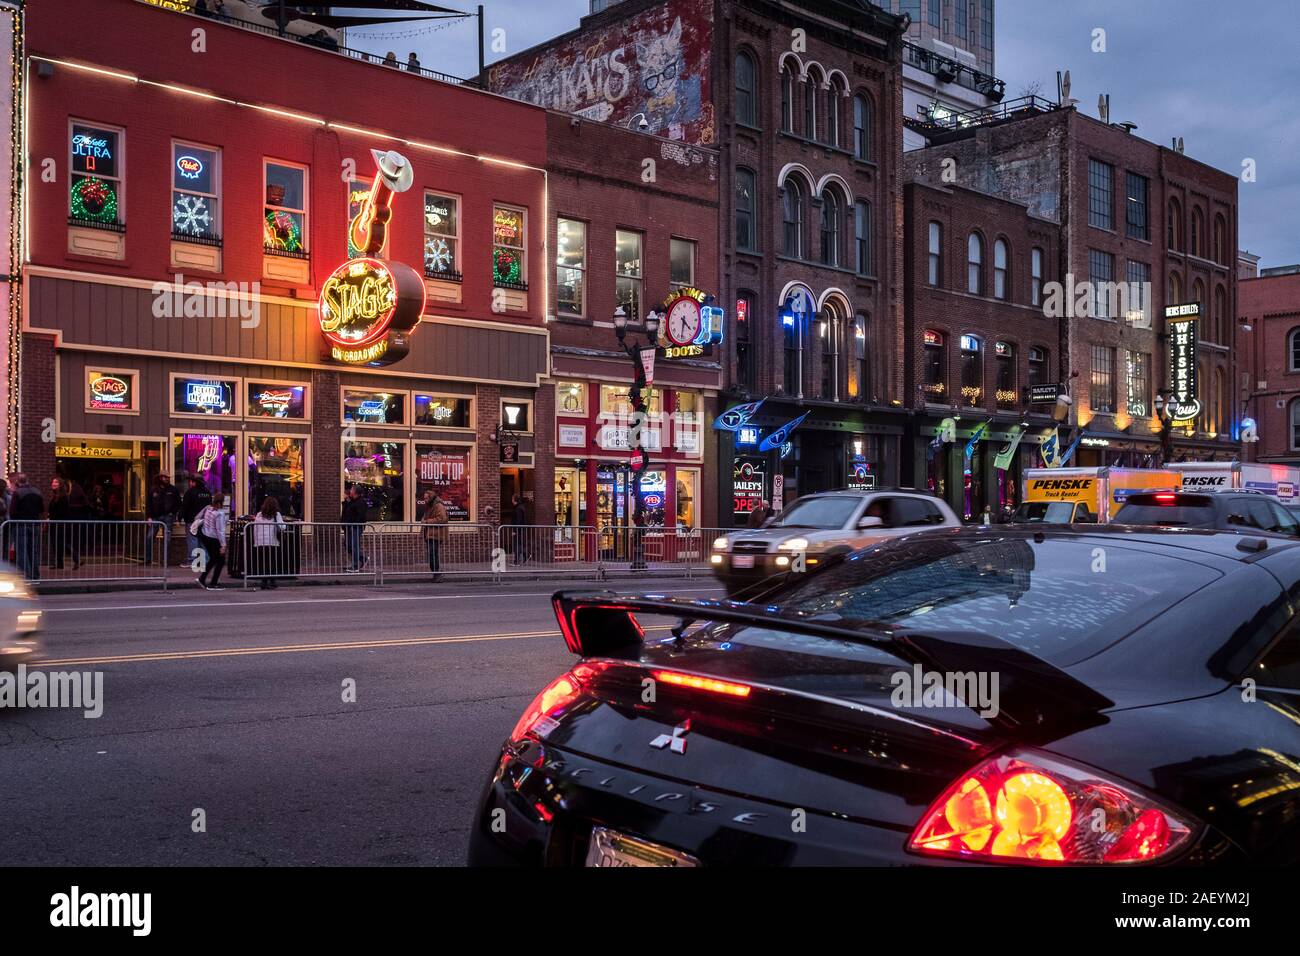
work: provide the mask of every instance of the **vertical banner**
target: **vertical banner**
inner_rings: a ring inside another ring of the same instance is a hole
[[[1200,307],[1198,303],[1168,306],[1165,310],[1169,365],[1168,383],[1174,394],[1170,417],[1174,423],[1183,423],[1195,419],[1202,409],[1198,398],[1197,361],[1197,351],[1199,332]]]
[[[1059,426],[1057,427],[1043,440],[1040,446],[1040,456],[1045,467],[1050,468],[1061,467]]]
[[[1014,456],[1024,434],[1024,429],[1017,425],[1011,438],[995,456],[994,463],[996,469],[1004,471],[1009,469]]]
[[[645,384],[650,387],[653,383],[656,353],[656,349],[652,347],[650,348],[644,348],[640,350],[640,358],[645,378]]]

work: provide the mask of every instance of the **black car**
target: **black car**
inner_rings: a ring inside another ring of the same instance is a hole
[[[1155,492],[1130,495],[1111,521],[1117,524],[1247,531],[1263,531],[1296,537],[1300,535],[1300,524],[1291,511],[1263,493],[1234,490],[1211,492]]]
[[[862,865],[927,864],[1132,865],[1300,862],[1300,616],[1300,544],[1271,535],[1103,527],[971,529],[931,532],[874,545],[744,603],[559,591],[553,599],[563,636],[579,661],[542,691],[519,720],[495,763],[472,825],[470,864],[685,866],[819,864]]]

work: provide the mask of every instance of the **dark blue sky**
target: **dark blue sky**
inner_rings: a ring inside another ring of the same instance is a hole
[[[1296,0],[1257,0],[1245,5],[1212,0],[996,0],[996,71],[1014,97],[1036,79],[1043,93],[1054,98],[1056,70],[1070,68],[1079,109],[1095,116],[1098,93],[1111,94],[1111,120],[1137,122],[1136,135],[1167,146],[1175,135],[1184,137],[1187,155],[1240,176],[1244,159],[1255,159],[1257,182],[1240,182],[1240,245],[1261,256],[1263,266],[1300,262],[1300,97],[1300,56],[1296,44],[1300,7]],[[488,32],[503,27],[507,52],[516,52],[574,27],[589,8],[589,0],[486,0]],[[471,21],[420,37],[354,40],[354,46],[382,53],[393,48],[403,58],[414,48],[425,66],[464,77],[477,69],[476,30]],[[1106,30],[1106,53],[1091,52],[1093,28]],[[370,34],[403,32],[399,28],[365,28]],[[448,5],[472,10],[472,5],[449,0]]]

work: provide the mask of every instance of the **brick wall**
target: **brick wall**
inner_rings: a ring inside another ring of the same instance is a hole
[[[1256,418],[1260,442],[1243,446],[1247,456],[1255,460],[1300,460],[1300,451],[1292,449],[1291,407],[1300,396],[1300,370],[1292,370],[1291,333],[1300,328],[1300,274],[1246,279],[1240,282],[1240,323],[1251,325],[1251,331],[1238,330],[1238,357],[1241,364],[1241,386],[1246,414]]]
[[[55,417],[55,391],[57,383],[54,373],[55,361],[54,340],[52,336],[29,333],[22,333],[21,402],[19,413],[19,467],[28,475],[32,485],[40,490],[47,498],[51,479],[55,476],[55,444],[43,439],[47,420],[53,421]]]

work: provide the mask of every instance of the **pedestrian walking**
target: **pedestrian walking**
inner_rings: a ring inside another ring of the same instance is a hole
[[[90,501],[81,485],[70,479],[64,478],[68,496],[68,516],[70,523],[68,531],[68,543],[75,570],[79,569],[84,554],[87,529],[87,523],[91,516]]]
[[[279,569],[277,560],[280,542],[280,533],[286,529],[286,524],[280,512],[278,500],[270,495],[264,501],[252,524],[253,552],[251,575],[260,579],[260,587],[264,590],[279,587],[272,575]]]
[[[51,493],[47,511],[50,524],[50,548],[49,565],[51,569],[64,570],[66,552],[69,515],[69,502],[63,478],[56,476],[51,481]]]
[[[191,529],[196,518],[212,501],[212,494],[200,476],[191,474],[188,479],[188,488],[181,499],[180,516],[186,528],[187,536],[187,551],[183,564],[190,565],[201,550],[201,545],[197,534]]]
[[[426,503],[422,520],[427,551],[429,567],[435,583],[441,579],[441,546],[446,542],[448,534],[448,514],[445,506],[436,491],[430,491],[426,497]]]
[[[526,539],[527,511],[520,494],[512,494],[512,506],[511,523],[513,527],[513,556],[515,564],[523,564],[529,559],[526,549]]]
[[[45,513],[45,503],[39,491],[32,487],[26,473],[16,473],[14,477],[15,489],[9,517],[15,523],[14,544],[18,566],[29,580],[40,580],[42,519]]]
[[[226,563],[226,556],[229,514],[225,504],[225,495],[218,492],[212,495],[210,504],[206,505],[190,525],[191,532],[195,534],[204,550],[206,559],[198,578],[199,585],[208,590],[224,590],[219,584],[220,574]]]
[[[348,573],[359,573],[368,562],[368,557],[362,552],[362,539],[367,516],[367,502],[361,494],[359,486],[354,483],[347,490],[345,499],[342,506],[340,521],[344,526],[347,547],[350,559]]]

